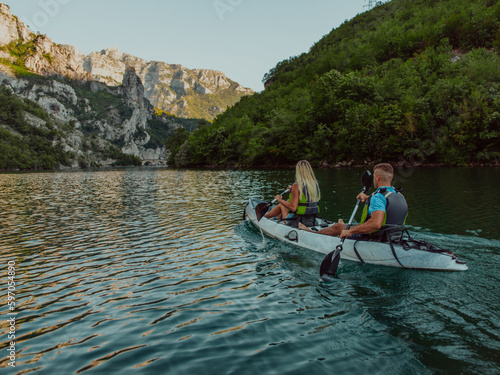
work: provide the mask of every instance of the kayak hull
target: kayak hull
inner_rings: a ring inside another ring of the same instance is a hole
[[[377,265],[414,269],[444,271],[464,271],[468,269],[467,265],[448,250],[443,249],[430,251],[414,246],[408,246],[408,243],[415,245],[413,240],[408,237],[406,245],[396,243],[391,247],[390,243],[384,242],[350,239],[344,240],[343,249],[340,253],[341,259]],[[244,218],[250,221],[266,235],[288,243],[327,255],[340,244],[340,238],[293,228],[274,218],[270,219],[263,217],[258,221],[259,213],[255,211],[258,205],[268,203],[258,199],[250,198],[244,209]],[[317,230],[334,224],[323,219],[317,219],[317,226],[310,229]]]

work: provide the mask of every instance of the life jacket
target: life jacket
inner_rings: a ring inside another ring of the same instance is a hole
[[[295,214],[300,215],[317,215],[319,212],[318,202],[310,202],[309,199],[310,199],[308,191],[307,186],[303,186],[303,191],[299,199],[299,201],[297,209],[295,213]],[[319,186],[316,186],[317,190],[319,190]],[[290,195],[290,199],[291,201],[291,197]]]
[[[364,207],[361,219],[361,224],[368,220],[371,216],[368,212],[371,200],[372,197],[376,194],[383,194],[383,195],[387,202],[383,225],[381,228],[373,233],[383,230],[386,226],[403,225],[405,224],[408,213],[408,205],[403,195],[399,191],[393,192],[389,191],[385,188],[381,188],[371,195],[367,200]]]

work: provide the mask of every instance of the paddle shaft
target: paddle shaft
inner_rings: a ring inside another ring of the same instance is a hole
[[[260,203],[256,206],[255,211],[257,216],[257,220],[260,221],[263,216],[267,213],[269,209],[277,200],[275,199],[271,202],[263,203],[265,202]],[[289,189],[288,189],[283,192],[279,195],[282,195],[289,191]]]
[[[348,230],[352,224],[354,218],[356,214],[359,207],[360,201],[361,203],[361,199],[360,197],[357,201],[357,202],[352,214],[346,227],[346,230]],[[338,245],[332,255],[332,262],[338,254],[342,251],[344,242],[346,237],[343,237],[341,240],[340,244]],[[364,188],[363,191],[364,193]]]
[[[287,189],[280,194],[279,195],[281,196],[289,191],[291,189]],[[274,199],[271,203],[272,204],[274,204],[277,200],[278,199]]]
[[[343,249],[343,244],[346,237],[343,237],[340,242],[335,249],[331,253],[327,254],[322,263],[320,269],[320,276],[326,275],[334,277],[336,273],[340,259],[340,253]],[[361,178],[363,187],[361,191],[363,194],[370,189],[372,185],[373,181],[372,175],[369,171],[365,171]],[[352,214],[346,227],[346,230],[349,230],[358,209],[361,198],[358,198],[357,202]]]

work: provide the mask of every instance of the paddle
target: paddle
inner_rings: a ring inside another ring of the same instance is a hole
[[[269,209],[277,200],[275,199],[271,202],[263,202],[258,204],[255,209],[257,219],[259,222],[263,216],[267,213]],[[282,195],[288,192],[290,190],[288,189],[283,192],[279,195]]]
[[[330,252],[324,259],[321,265],[320,270],[320,276],[322,277],[325,275],[332,277],[334,277],[336,273],[340,259],[340,253],[343,249],[343,244],[346,238],[344,237],[334,251]],[[370,172],[368,170],[363,173],[361,180],[363,187],[360,191],[364,193],[370,189],[373,182],[373,178]],[[356,205],[347,225],[346,229],[347,231],[350,227],[358,209],[361,199],[358,199]]]

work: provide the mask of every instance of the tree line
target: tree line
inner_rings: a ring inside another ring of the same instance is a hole
[[[466,165],[471,163],[494,164],[500,162],[500,2],[492,0],[394,0],[361,14],[346,22],[312,46],[309,52],[280,62],[263,77],[268,87],[260,93],[245,98],[209,123],[190,133],[181,130],[169,138],[166,145],[171,151],[171,164],[178,166],[266,166],[289,165],[306,158],[316,166],[351,161],[355,163],[386,161],[449,165]]]

